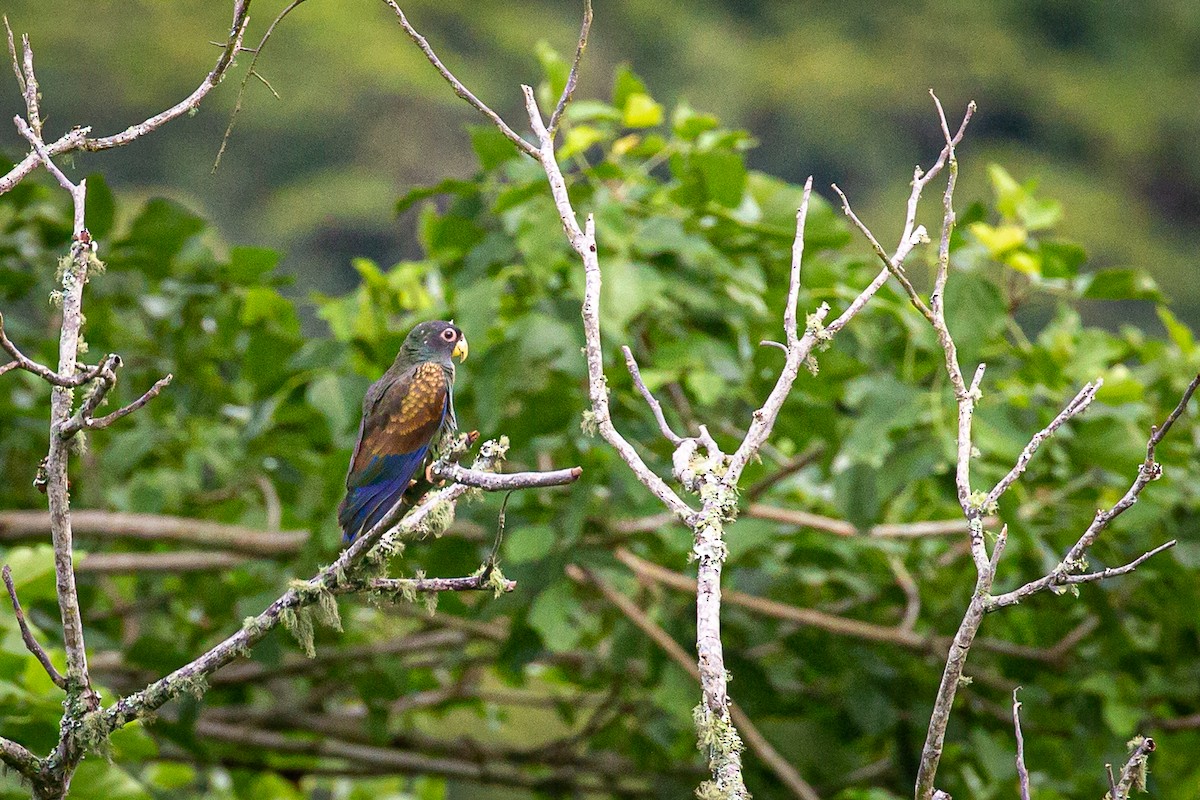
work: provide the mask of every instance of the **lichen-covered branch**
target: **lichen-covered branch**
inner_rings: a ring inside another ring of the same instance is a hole
[[[398,502],[381,521],[359,537],[331,564],[306,581],[296,583],[262,612],[245,620],[241,629],[205,653],[140,691],[125,697],[112,706],[90,716],[97,731],[106,734],[132,720],[155,710],[173,698],[202,682],[215,671],[248,653],[251,647],[280,625],[296,626],[297,612],[322,603],[327,610],[334,594],[342,593],[343,588],[360,580],[366,572],[385,563],[395,551],[400,540],[406,536],[428,532],[451,521],[456,501],[473,488],[465,484],[457,483],[429,493],[421,504],[401,516],[406,506]],[[489,441],[482,446],[472,468],[476,473],[497,469],[506,447],[502,441]]]
[[[912,304],[934,327],[958,408],[957,451],[955,478],[956,494],[967,523],[972,557],[976,568],[975,587],[967,609],[950,646],[921,755],[915,792],[917,800],[929,800],[942,794],[934,784],[955,695],[962,681],[967,658],[986,613],[1012,604],[1052,586],[1096,581],[1130,572],[1147,559],[1175,544],[1169,541],[1123,566],[1080,574],[1086,568],[1082,557],[1102,530],[1117,516],[1130,507],[1147,484],[1161,475],[1161,467],[1154,461],[1154,448],[1183,411],[1200,381],[1200,376],[1191,382],[1181,401],[1162,426],[1153,428],[1147,449],[1147,457],[1130,489],[1112,509],[1098,511],[1094,520],[1060,564],[1046,576],[1007,593],[993,597],[991,591],[1007,538],[1007,527],[1003,526],[989,555],[984,534],[986,513],[992,512],[999,497],[1019,478],[1043,441],[1092,402],[1101,382],[1088,383],[1064,409],[1026,445],[1013,468],[988,492],[972,492],[970,470],[973,447],[971,430],[975,402],[979,399],[985,366],[980,363],[968,385],[958,363],[956,345],[945,318],[944,291],[949,276],[951,235],[955,222],[953,198],[958,168],[954,149],[975,107],[971,104],[957,135],[951,135],[940,100],[933,96],[946,145],[944,152],[949,173],[943,199],[943,219],[933,288],[927,304],[904,273],[901,259],[890,258],[867,226],[854,214],[844,193],[836,187],[846,214],[866,238],[889,272],[902,285]],[[906,226],[905,234],[911,240],[928,240],[923,231]],[[922,178],[918,172],[913,185]]]

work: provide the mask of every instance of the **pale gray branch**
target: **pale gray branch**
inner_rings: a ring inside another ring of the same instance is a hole
[[[1029,774],[1025,763],[1024,750],[1024,741],[1021,728],[1019,711],[1021,704],[1016,697],[1020,687],[1013,689],[1013,702],[1012,711],[1016,743],[1016,766],[1021,800],[1030,800]]]
[[[538,149],[512,130],[498,114],[480,100],[456,78],[442,62],[427,41],[409,22],[402,9],[395,0],[383,0],[397,16],[400,24],[410,39],[414,42],[437,71],[449,84],[456,95],[463,99],[492,122],[521,152],[540,160]]]
[[[578,467],[542,472],[523,472],[502,474],[469,469],[454,463],[447,463],[430,469],[432,475],[464,485],[489,491],[506,491],[528,488],[540,488],[567,485],[577,480],[582,475],[582,468]]]
[[[245,526],[231,525],[172,516],[95,510],[74,510],[72,514],[73,529],[76,534],[108,540],[129,539],[156,542],[173,542],[234,551],[257,556],[287,555],[297,552],[309,538],[309,532],[304,530],[273,532]],[[50,515],[42,511],[0,511],[0,541],[21,541],[44,537],[50,531]]]
[[[54,666],[46,652],[37,641],[29,627],[15,589],[10,567],[6,563],[0,571],[9,595],[14,614],[24,642],[28,650],[37,659],[56,686],[62,689],[66,690],[66,680]]]

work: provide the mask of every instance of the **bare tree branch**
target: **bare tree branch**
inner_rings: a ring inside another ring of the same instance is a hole
[[[431,578],[427,577],[375,579],[366,584],[366,588],[371,591],[396,596],[402,596],[411,593],[419,593],[471,591],[496,591],[508,593],[514,591],[517,585],[515,581],[504,579],[497,585],[490,581],[490,577],[486,570],[481,570],[477,575],[452,578]]]
[[[1021,728],[1019,711],[1021,704],[1016,697],[1020,687],[1013,689],[1013,701],[1012,712],[1016,743],[1016,766],[1021,800],[1030,800],[1029,774],[1025,764],[1024,751],[1024,741]]]
[[[36,781],[42,769],[42,761],[30,751],[18,743],[0,736],[0,762],[32,781]]]
[[[27,624],[13,581],[10,568],[6,563],[0,571],[11,601],[13,611],[19,627],[23,641],[30,652],[41,664],[49,677],[59,688],[66,689],[66,680],[54,666],[46,652],[36,640]]]
[[[172,542],[230,550],[256,556],[276,556],[296,553],[309,538],[309,531],[299,530],[272,532],[253,528],[171,516],[94,510],[74,510],[71,515],[75,534],[107,540],[126,539],[155,542]],[[38,511],[0,511],[0,541],[21,541],[45,536],[50,529],[49,513]]]
[[[575,55],[562,93],[547,126],[551,140],[555,137],[560,123],[567,106],[571,100],[577,83],[579,67],[587,45],[588,37],[593,18],[591,0],[584,0],[584,12]]]
[[[142,573],[165,573],[169,575],[198,572],[208,572],[228,570],[243,565],[252,559],[248,556],[231,553],[208,551],[175,551],[170,552],[120,553],[87,553],[76,566],[76,574],[104,575]]]
[[[1111,766],[1109,769],[1111,793],[1110,800],[1128,800],[1132,786],[1136,783],[1144,788],[1146,765],[1148,755],[1156,749],[1156,742],[1152,739],[1138,736],[1131,743],[1133,750],[1114,786],[1111,782]]]
[[[454,76],[443,64],[426,40],[409,22],[403,11],[395,0],[383,0],[393,10],[406,34],[418,47],[437,71],[450,85],[455,94],[467,102],[492,122],[519,150],[535,159],[539,159],[538,149],[520,136],[507,125],[502,118],[481,101]]]
[[[669,634],[652,620],[628,598],[592,572],[576,565],[569,565],[566,570],[569,577],[578,583],[589,583],[595,587],[632,623],[645,634],[694,679],[700,682],[701,673],[695,662]],[[739,706],[731,701],[729,714],[751,748],[788,788],[794,796],[806,800],[819,800],[819,795],[770,744]]]
[[[1059,413],[1051,423],[1033,437],[1020,454],[1014,466],[996,485],[988,494],[985,504],[989,506],[994,505],[1004,493],[1024,472],[1033,456],[1044,440],[1048,438],[1060,427],[1073,417],[1083,412],[1095,398],[1096,393],[1102,385],[1102,379],[1086,384],[1070,403]]]
[[[627,368],[635,386],[651,409],[654,415],[661,433],[667,440],[677,447],[683,443],[683,438],[672,430],[666,419],[661,405],[643,381],[638,365],[631,350],[628,346],[623,346],[622,351],[624,355]]]
[[[500,492],[514,489],[551,487],[571,484],[582,475],[582,468],[578,467],[544,472],[526,472],[503,474],[486,472],[468,469],[452,462],[431,469],[431,473],[435,476],[468,486],[489,491]]]
[[[882,523],[863,530],[846,521],[797,509],[786,508],[760,503],[753,503],[746,509],[746,515],[754,518],[770,520],[809,528],[845,537],[862,536],[877,538],[914,538],[962,534],[968,531],[968,524],[963,520],[935,520],[906,523]],[[995,524],[995,517],[985,517],[984,526]]]
[[[938,268],[928,306],[904,274],[900,259],[889,258],[865,224],[853,213],[844,194],[837,187],[845,211],[907,293],[912,304],[933,326],[944,355],[946,370],[958,404],[957,456],[955,482],[959,502],[968,524],[972,557],[976,567],[976,583],[969,605],[950,647],[921,756],[916,787],[916,800],[928,800],[943,794],[933,786],[953,702],[965,668],[967,656],[986,613],[1054,585],[1088,582],[1127,573],[1154,554],[1172,546],[1170,542],[1121,567],[1085,574],[1074,574],[1083,569],[1082,555],[1109,522],[1133,504],[1143,487],[1161,475],[1161,468],[1154,460],[1154,447],[1182,412],[1200,380],[1198,375],[1161,429],[1153,428],[1145,461],[1128,493],[1109,511],[1099,511],[1090,526],[1060,564],[1049,575],[1006,594],[992,597],[991,590],[1007,535],[1007,527],[1002,528],[990,556],[984,540],[984,514],[1024,470],[1041,442],[1069,419],[1084,410],[1094,397],[1100,382],[1089,383],[1048,426],[1032,438],[1014,467],[989,493],[974,493],[971,488],[970,466],[973,450],[971,429],[975,401],[979,398],[985,366],[980,364],[968,386],[959,367],[955,342],[946,322],[943,298],[949,269],[949,245],[955,219],[953,196],[957,176],[956,137],[951,135],[939,100],[933,96],[945,140],[949,174],[943,199],[943,221],[938,253]],[[927,239],[919,228],[912,232],[912,238]],[[964,120],[964,127],[975,107],[971,105]]]
[[[12,369],[19,368],[30,372],[55,386],[68,387],[77,387],[93,379],[99,372],[100,366],[68,376],[60,375],[49,368],[35,362],[25,356],[7,336],[4,330],[3,314],[0,314],[0,345],[14,360],[0,367],[0,375]]]
[[[235,54],[240,50],[242,39],[249,21],[248,12],[250,0],[236,0],[230,32],[225,46],[214,67],[192,94],[172,107],[160,113],[111,136],[92,139],[87,136],[90,129],[76,128],[44,147],[51,157],[75,150],[97,151],[125,145],[196,108],[205,97],[220,81],[232,64]],[[0,178],[0,195],[8,191],[41,164],[41,156],[34,149]]]

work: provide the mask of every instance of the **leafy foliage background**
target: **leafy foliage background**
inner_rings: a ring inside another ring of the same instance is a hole
[[[168,370],[177,380],[144,411],[91,438],[72,469],[76,506],[165,513],[265,527],[264,477],[282,500],[283,527],[312,530],[306,550],[290,563],[259,562],[206,576],[135,575],[84,581],[83,606],[93,651],[119,652],[119,667],[102,678],[116,692],[185,662],[337,551],[334,517],[363,394],[416,320],[452,316],[472,341],[455,402],[463,425],[512,438],[514,465],[582,463],[585,477],[573,490],[513,495],[502,565],[520,589],[499,599],[443,597],[438,613],[503,626],[503,639],[442,650],[430,664],[395,656],[339,662],[265,681],[223,686],[113,740],[112,762],[89,757],[75,780],[74,798],[524,797],[441,780],[300,778],[318,759],[228,748],[193,734],[202,711],[289,706],[366,710],[368,742],[401,744],[418,734],[528,747],[566,734],[582,719],[580,697],[600,697],[622,709],[583,746],[620,754],[656,777],[653,793],[685,797],[694,782],[678,769],[698,762],[690,714],[698,692],[692,681],[599,596],[564,577],[566,564],[584,564],[632,596],[681,643],[694,638],[690,597],[638,583],[612,555],[616,546],[685,572],[689,537],[670,525],[630,535],[619,523],[659,510],[613,455],[585,434],[579,268],[566,248],[542,174],[489,129],[471,130],[476,172],[405,194],[396,208],[417,214],[421,257],[394,263],[354,260],[360,283],[349,292],[312,293],[281,272],[274,251],[227,245],[205,219],[174,200],[116,198],[91,176],[89,226],[108,265],[85,292],[89,352],[119,351],[127,363],[115,400],[127,401]],[[1088,379],[1106,378],[1096,405],[1052,440],[999,509],[1011,528],[1005,589],[1052,567],[1099,507],[1119,498],[1143,457],[1148,426],[1167,412],[1200,362],[1193,333],[1172,315],[1153,279],[1138,270],[1089,268],[1081,248],[1060,237],[1061,206],[994,165],[987,196],[961,213],[946,306],[964,365],[990,364],[976,418],[979,477],[999,479],[1026,443]],[[753,138],[684,103],[663,107],[633,72],[618,69],[609,100],[582,99],[571,107],[560,155],[574,164],[572,199],[596,214],[605,280],[602,314],[609,358],[630,343],[651,387],[669,396],[671,384],[721,441],[741,428],[774,381],[780,355],[756,342],[778,336],[799,187],[746,166]],[[1059,664],[978,650],[950,735],[943,784],[955,795],[987,799],[1012,793],[1011,687],[1022,684],[1027,754],[1040,798],[1103,794],[1103,762],[1118,761],[1135,731],[1156,735],[1151,789],[1165,799],[1194,795],[1200,734],[1158,724],[1197,711],[1197,425],[1187,417],[1159,451],[1167,473],[1092,551],[1114,566],[1173,536],[1182,543],[1128,577],[993,615],[983,634],[1028,647],[1048,648],[1090,616],[1100,625]],[[817,448],[821,456],[761,499],[846,519],[857,525],[953,518],[953,406],[932,332],[889,285],[798,383],[777,425],[773,453],[747,476],[761,479],[787,457]],[[831,798],[907,796],[942,662],[939,656],[824,633],[726,607],[725,632],[733,695],[786,757]],[[729,588],[881,624],[896,624],[905,602],[889,562],[899,558],[921,587],[920,632],[951,634],[971,588],[969,560],[952,538],[897,541],[844,537],[747,517],[730,528]],[[70,235],[61,196],[30,181],[0,198],[0,272],[9,335],[45,361],[54,353],[53,268]],[[13,372],[0,381],[0,500],[5,508],[41,508],[32,480],[45,448],[47,389],[29,376]],[[22,646],[11,615],[0,614],[0,733],[46,750],[60,714],[57,693]],[[878,268],[826,202],[813,200],[801,306],[845,304]],[[474,697],[403,715],[388,710],[394,699],[453,680],[483,663],[487,682],[561,696],[552,713],[521,712]],[[491,545],[498,499],[462,509],[483,535],[412,543],[398,569],[442,575],[472,572]],[[425,611],[342,601],[346,634],[318,631],[318,653],[401,635],[427,625]],[[5,552],[45,640],[56,629],[49,547],[41,544]],[[651,420],[616,359],[608,367],[618,426],[668,466]],[[1105,319],[1105,327],[1084,325],[1079,306],[1132,299],[1154,304],[1167,336]],[[255,649],[255,661],[279,667],[298,649],[277,635]],[[784,795],[752,758],[747,780],[761,798]],[[563,77],[562,59],[542,48],[547,95]],[[138,606],[138,618],[110,613],[119,603]],[[914,280],[929,279],[929,264],[912,265]],[[10,777],[3,796],[24,796]]]

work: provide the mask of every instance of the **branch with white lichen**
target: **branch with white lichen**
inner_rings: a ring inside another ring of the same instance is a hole
[[[950,240],[956,219],[952,201],[958,172],[955,148],[975,108],[971,103],[957,134],[951,135],[941,103],[933,96],[946,146],[949,173],[943,198],[943,217],[934,282],[928,303],[907,277],[901,259],[888,256],[867,225],[854,213],[846,196],[835,186],[845,212],[884,264],[885,270],[899,282],[916,310],[932,325],[943,353],[946,372],[955,396],[958,412],[955,482],[957,499],[965,517],[976,577],[970,602],[949,649],[920,760],[915,794],[917,800],[926,800],[946,794],[934,786],[955,695],[962,684],[967,658],[986,613],[1017,603],[1044,590],[1097,581],[1129,573],[1152,556],[1175,545],[1172,540],[1119,567],[1087,573],[1084,555],[1105,527],[1134,503],[1142,490],[1161,475],[1161,466],[1154,460],[1154,449],[1186,406],[1200,379],[1197,375],[1163,425],[1152,429],[1146,458],[1129,490],[1111,509],[1098,511],[1092,523],[1052,572],[1005,594],[991,594],[1008,533],[1003,525],[989,554],[985,539],[985,523],[1001,496],[1023,473],[1042,443],[1070,420],[1086,410],[1102,384],[1099,379],[1085,385],[1053,420],[1030,439],[1010,471],[988,492],[972,491],[970,468],[973,453],[972,426],[975,404],[980,398],[985,365],[979,363],[969,384],[960,368],[955,340],[946,322],[944,296],[950,265]],[[928,239],[921,229],[912,230],[910,222],[904,231],[914,239]],[[1019,728],[1014,697],[1014,722]]]

